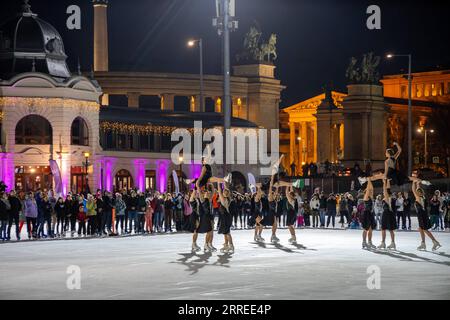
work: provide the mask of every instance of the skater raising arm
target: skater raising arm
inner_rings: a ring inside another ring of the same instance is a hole
[[[373,199],[373,197],[374,191],[372,182],[370,178],[368,178],[367,187],[364,194],[364,201],[368,201]]]
[[[219,195],[219,199],[221,203],[225,208],[227,210],[229,210],[229,201],[228,194],[229,192],[227,188],[227,195],[224,195],[224,193],[225,189],[223,192],[222,188],[218,182],[218,187],[217,187]]]
[[[402,150],[400,146],[397,142],[395,142],[393,143],[396,148],[397,148],[397,152],[395,153],[393,157],[397,160],[402,152]]]

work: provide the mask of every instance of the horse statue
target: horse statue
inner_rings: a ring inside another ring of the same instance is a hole
[[[262,33],[256,26],[252,26],[246,34],[244,39],[243,50],[241,53],[236,55],[236,61],[247,60],[258,60],[260,54],[260,50],[259,45]]]
[[[351,83],[357,83],[361,80],[360,69],[356,66],[358,61],[357,58],[353,57],[350,60],[349,66],[348,67],[346,71],[346,76],[347,80]]]
[[[269,39],[267,43],[262,44],[260,48],[260,55],[259,59],[260,61],[264,61],[271,62],[277,59],[277,49],[276,51],[277,36],[276,34],[272,34]],[[266,61],[266,57],[267,55],[267,59]],[[273,58],[270,57],[274,56],[273,57]]]
[[[366,83],[372,83],[370,84],[376,83],[379,81],[380,77],[379,72],[378,74],[377,69],[380,63],[381,59],[379,56],[374,56],[373,52],[369,52],[371,53],[364,54],[363,57],[361,65],[361,80]]]

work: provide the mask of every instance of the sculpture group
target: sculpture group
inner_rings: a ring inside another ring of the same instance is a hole
[[[381,59],[379,56],[374,56],[374,52],[371,52],[363,55],[360,65],[358,67],[358,59],[354,57],[350,58],[350,62],[346,72],[346,77],[350,84],[378,84],[380,79],[380,75],[377,69],[380,63]]]
[[[263,42],[262,37],[262,33],[258,27],[252,26],[246,34],[244,39],[243,50],[241,53],[236,56],[237,62],[266,62],[270,63],[277,59],[277,53],[276,49],[277,39],[277,35],[272,33],[267,42]]]

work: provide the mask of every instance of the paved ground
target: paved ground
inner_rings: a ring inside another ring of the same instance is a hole
[[[418,232],[397,232],[397,252],[379,251],[370,252],[361,250],[361,232],[356,230],[308,230],[299,231],[298,239],[306,248],[289,245],[287,230],[279,230],[280,245],[257,244],[252,241],[252,230],[241,230],[233,233],[236,249],[235,255],[220,254],[190,253],[190,234],[177,234],[134,237],[10,243],[0,245],[0,298],[27,299],[255,299],[450,299],[450,233],[438,233],[437,237],[444,247],[437,252],[418,252],[419,236]],[[81,290],[69,290],[66,283],[68,279],[67,268],[72,265],[79,266],[81,271]],[[380,269],[380,289],[369,290],[367,286],[368,270],[370,266]],[[223,239],[216,235],[215,244],[219,248]],[[376,232],[374,242],[379,243],[380,233]],[[269,230],[264,232],[269,239]],[[204,241],[201,235],[199,241]]]

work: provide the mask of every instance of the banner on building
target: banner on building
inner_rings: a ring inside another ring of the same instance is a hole
[[[56,194],[62,194],[63,190],[62,186],[62,182],[60,170],[58,165],[56,161],[54,160],[50,160],[49,163],[50,163],[50,167],[55,183],[55,190],[54,190]]]

